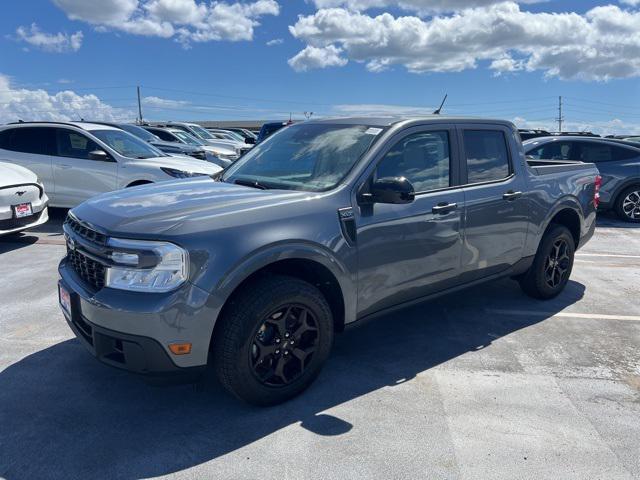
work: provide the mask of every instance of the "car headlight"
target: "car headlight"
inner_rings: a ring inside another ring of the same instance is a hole
[[[166,167],[161,167],[161,170],[167,174],[175,178],[188,178],[202,176],[206,176],[206,173],[192,172],[185,171]]]
[[[221,154],[219,153],[215,155],[217,156],[217,157],[224,160],[234,161],[238,159],[240,155],[236,154]]]
[[[188,252],[179,246],[168,242],[133,240],[110,238],[106,244],[112,250],[109,256],[113,264],[107,269],[106,278],[106,286],[110,288],[142,292],[166,292],[176,289],[188,279]]]

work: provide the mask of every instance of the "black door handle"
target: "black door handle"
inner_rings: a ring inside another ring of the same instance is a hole
[[[441,202],[432,208],[432,213],[437,214],[445,214],[457,209],[457,203],[451,203]]]
[[[508,201],[512,201],[522,197],[523,193],[520,191],[515,191],[511,190],[503,194],[503,199]]]

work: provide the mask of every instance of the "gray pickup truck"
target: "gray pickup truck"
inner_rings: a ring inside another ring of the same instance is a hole
[[[556,161],[526,161],[518,132],[510,122],[434,116],[426,118],[354,118],[313,121],[291,125],[261,143],[215,179],[207,176],[127,189],[95,197],[70,211],[64,226],[68,253],[59,266],[59,299],[64,315],[79,340],[102,362],[134,372],[151,375],[199,376],[210,363],[224,386],[237,397],[254,404],[269,405],[289,399],[311,384],[329,355],[335,333],[362,319],[493,279],[508,277],[518,280],[526,294],[546,300],[559,294],[568,282],[576,249],[589,240],[595,229],[599,176],[594,164]]]

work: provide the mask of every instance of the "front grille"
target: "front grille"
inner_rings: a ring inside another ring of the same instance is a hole
[[[99,290],[103,288],[105,284],[105,279],[106,269],[104,265],[96,261],[79,251],[68,249],[67,257],[73,268],[79,276],[93,287],[94,289]]]
[[[69,229],[85,239],[103,246],[106,245],[107,240],[106,236],[87,227],[75,220],[71,215],[67,215],[65,222]]]
[[[38,221],[42,215],[42,211],[27,217],[7,219],[5,220],[0,220],[0,231],[12,230],[15,229],[25,227]]]
[[[191,155],[192,157],[204,160],[206,160],[207,156],[205,151],[195,151],[191,153]]]
[[[70,237],[67,250],[67,257],[70,264],[77,274],[88,284],[95,290],[100,290],[105,286],[106,268],[105,264],[93,258],[100,258],[104,253],[107,242],[107,236],[92,229],[85,225],[69,214],[65,221],[65,227]],[[74,234],[76,241],[72,241]],[[79,242],[80,238],[85,242]]]

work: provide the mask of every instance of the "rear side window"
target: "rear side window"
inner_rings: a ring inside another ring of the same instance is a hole
[[[594,163],[601,163],[606,162],[628,160],[640,156],[640,153],[633,150],[614,145],[610,145],[602,143],[588,142],[584,142],[580,144],[581,154],[581,160],[585,162]]]
[[[55,138],[54,129],[46,127],[18,127],[0,132],[0,148],[17,152],[46,155],[55,155]]]
[[[83,159],[89,160],[89,153],[96,150],[103,150],[94,141],[83,135],[72,130],[58,129],[57,132],[57,146],[58,156]]]
[[[482,130],[465,130],[463,134],[469,184],[493,181],[504,179],[510,175],[510,169],[509,158],[505,136],[502,131]]]

